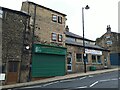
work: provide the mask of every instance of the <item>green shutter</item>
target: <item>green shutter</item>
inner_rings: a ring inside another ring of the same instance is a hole
[[[65,66],[65,59],[66,53],[65,55],[66,49],[67,48],[60,48],[62,47],[58,48],[59,47],[55,48],[57,47],[51,47],[51,49],[50,47],[48,51],[47,49],[45,50],[44,48],[44,53],[42,52],[35,53],[37,52],[35,52],[32,56],[32,77],[47,77],[56,76],[60,76],[65,75],[65,69],[66,71]],[[56,50],[58,49],[58,52],[57,53],[53,52],[53,49]],[[42,48],[43,48],[40,44],[39,46]],[[60,53],[59,52],[58,54],[59,50],[61,50]],[[46,47],[44,46],[45,49]],[[47,47],[48,49],[48,46]]]

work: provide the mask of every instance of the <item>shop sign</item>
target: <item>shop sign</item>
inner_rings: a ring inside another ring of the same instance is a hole
[[[37,46],[35,43],[34,48],[34,52],[37,53],[41,53],[52,54],[65,55],[66,55],[66,48],[58,47],[53,46],[45,45],[38,44]]]
[[[0,73],[0,81],[5,80],[5,74],[4,73]]]
[[[89,49],[85,49],[85,53],[89,54],[102,55],[102,51]]]

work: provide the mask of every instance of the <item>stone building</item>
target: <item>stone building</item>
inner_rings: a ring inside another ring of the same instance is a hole
[[[66,36],[66,42],[65,42],[67,49],[67,59],[66,63],[67,61],[66,65],[67,63],[66,68],[68,73],[70,73],[83,72],[84,70],[84,59],[86,64],[86,69],[87,71],[92,70],[90,69],[94,67],[94,71],[96,69],[103,69],[107,67],[108,68],[110,68],[109,50],[103,48],[97,45],[95,45],[95,41],[88,39],[85,38],[85,55],[84,52],[83,41],[83,37],[82,37],[71,32],[69,32],[69,28],[67,26],[65,34]]]
[[[31,54],[30,50],[26,50],[30,48],[27,47],[30,47],[31,43],[30,34],[31,36],[28,26],[29,28],[28,21],[30,16],[27,14],[20,11],[12,10],[7,8],[1,7],[0,8],[0,40],[0,49],[2,53],[0,56],[0,59],[2,63],[2,74],[5,74],[5,80],[3,80],[3,84],[7,84],[16,83],[22,81],[25,76],[27,79],[27,74],[25,73],[29,72],[28,68],[27,68],[30,62],[30,58]],[[21,75],[24,73],[24,76]]]
[[[119,62],[120,58],[119,60],[120,56],[120,33],[114,32],[111,31],[111,28],[109,24],[107,27],[107,32],[101,36],[101,37],[96,39],[96,44],[100,46],[110,50],[110,57],[111,65],[120,65],[120,60]]]
[[[33,44],[31,66],[32,66],[31,71],[31,80],[35,80],[40,78],[44,78],[48,77],[57,76],[65,75],[66,72],[65,69],[66,50],[65,45],[65,33],[64,35],[66,20],[66,15],[57,11],[51,9],[37,4],[33,2],[27,1],[26,1],[22,3],[22,6],[21,11],[24,11],[30,14],[31,15],[30,22],[31,29],[33,30]]]

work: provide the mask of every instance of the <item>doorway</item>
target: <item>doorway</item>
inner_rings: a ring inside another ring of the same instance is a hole
[[[72,53],[68,53],[67,60],[67,70],[68,72],[72,72]]]
[[[18,76],[19,72],[19,62],[17,61],[9,61],[8,64],[8,70],[7,75],[7,79],[6,83],[9,84],[17,83],[18,81],[19,74]]]

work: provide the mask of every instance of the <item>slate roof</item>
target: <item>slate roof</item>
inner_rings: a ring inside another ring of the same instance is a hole
[[[11,9],[5,7],[1,7],[0,5],[0,9],[13,12],[14,13],[27,16],[30,17],[30,16],[27,12],[19,11]]]
[[[85,45],[85,48],[94,49],[99,50],[108,51],[110,51],[97,45]],[[81,43],[76,42],[72,41],[70,41],[66,40],[65,43],[69,45],[73,45],[83,47],[83,44]]]
[[[81,39],[83,39],[83,37],[78,35],[71,32],[67,32],[66,30],[65,35],[67,36],[76,38]],[[85,38],[85,40],[92,41],[90,42],[95,42],[95,41]]]

